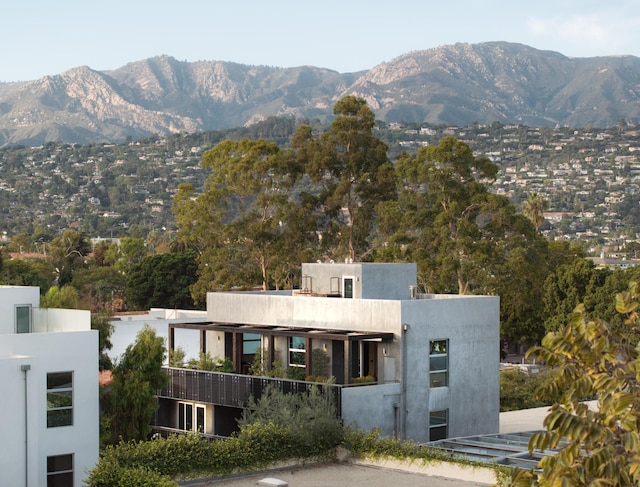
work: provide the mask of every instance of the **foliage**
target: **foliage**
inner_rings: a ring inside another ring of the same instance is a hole
[[[307,394],[287,395],[273,391],[253,405],[249,414],[253,422],[247,420],[236,435],[224,441],[206,442],[198,434],[173,435],[166,439],[160,438],[148,441],[122,441],[103,450],[97,465],[91,471],[87,481],[89,487],[109,487],[119,484],[128,487],[133,483],[117,483],[134,479],[146,472],[162,486],[176,485],[169,480],[227,475],[236,472],[254,470],[267,467],[275,462],[292,458],[321,458],[330,456],[343,439],[342,426],[336,415],[335,402],[331,394],[321,393],[316,389]]]
[[[40,306],[44,308],[78,309],[79,303],[79,296],[77,290],[70,285],[66,285],[60,288],[56,286],[49,288],[45,295],[41,297]]]
[[[85,260],[91,249],[88,236],[84,233],[70,229],[66,229],[63,233],[61,237],[55,237],[49,245],[49,258],[55,269],[57,277],[57,286],[63,286],[71,283],[74,271],[81,268],[86,265]]]
[[[86,307],[96,312],[107,307],[114,309],[120,309],[116,304],[119,298],[121,299],[124,294],[126,283],[126,276],[114,267],[94,266],[78,269],[73,274],[72,284],[78,291],[80,302]]]
[[[537,373],[527,373],[515,368],[500,371],[500,411],[509,411],[541,407],[550,405],[557,401],[559,394],[555,394],[555,397],[544,397],[540,395],[542,393],[541,389],[545,387],[549,382],[555,378],[557,371],[550,369],[544,369]]]
[[[287,394],[269,386],[258,400],[250,401],[244,417],[240,422],[241,428],[253,424],[265,424],[272,423],[286,432],[287,437],[297,450],[304,451],[308,455],[315,455],[320,454],[339,444],[342,439],[343,431],[342,425],[337,412],[335,398],[331,386],[325,386],[321,390],[319,386],[312,385],[306,393],[296,394]]]
[[[95,313],[91,313],[91,329],[99,331],[99,370],[110,370],[113,368],[113,364],[106,351],[112,349],[112,344],[110,339],[113,331],[113,327],[111,324],[111,313],[103,309]]]
[[[312,208],[316,209],[317,227],[322,236],[321,243],[328,257],[339,259],[361,260],[371,251],[372,233],[375,227],[375,208],[377,203],[395,198],[395,179],[393,166],[387,157],[387,146],[373,135],[374,115],[364,99],[353,96],[346,96],[337,102],[333,110],[335,117],[329,130],[315,137],[312,128],[307,125],[300,126],[293,138],[292,145],[298,160],[304,165],[305,172],[314,184],[319,185],[317,194],[308,196]]]
[[[3,260],[3,264],[0,269],[0,283],[6,285],[33,286],[39,286],[41,293],[46,293],[49,288],[52,284],[55,278],[55,270],[49,262],[43,259],[10,259]]]
[[[170,367],[179,368],[183,368],[185,364],[184,360],[186,355],[184,348],[178,345],[171,353],[169,365]]]
[[[221,359],[221,358],[212,356],[208,353],[199,352],[199,356],[198,359],[193,358],[188,361],[186,365],[188,368],[208,371],[212,371],[232,373],[234,371],[232,361],[228,358]]]
[[[540,226],[544,221],[544,210],[548,209],[549,205],[549,202],[543,198],[541,194],[537,192],[533,192],[523,204],[523,212],[532,222],[537,230],[539,230]]]
[[[127,303],[131,309],[138,309],[147,310],[153,307],[188,309],[194,309],[194,303],[190,293],[190,288],[197,280],[197,255],[193,250],[179,253],[168,253],[145,257],[139,262],[129,268],[126,278],[126,291]]]
[[[541,346],[531,349],[528,355],[534,355],[559,371],[557,378],[546,387],[547,392],[553,393],[564,389],[558,402],[552,406],[544,422],[545,431],[531,436],[529,450],[542,450],[559,449],[557,454],[544,457],[539,463],[540,471],[514,471],[511,485],[599,485],[624,486],[637,485],[640,481],[640,423],[640,350],[636,339],[630,340],[627,333],[615,331],[604,320],[588,317],[583,305],[577,305],[569,323],[557,330],[546,335]],[[640,323],[639,307],[640,287],[639,282],[631,282],[626,290],[616,296],[616,310],[625,317],[624,323],[627,329],[635,329]],[[591,409],[583,400],[597,398],[597,408]]]
[[[324,349],[317,348],[312,350],[312,368],[311,372],[313,376],[320,377],[328,377],[328,368],[330,359],[327,353]]]
[[[122,440],[142,440],[151,432],[150,422],[153,414],[157,407],[156,391],[164,386],[168,378],[163,372],[162,368],[166,355],[163,337],[157,337],[153,329],[146,325],[137,335],[135,343],[128,346],[120,359],[113,368],[110,398],[110,418],[112,443]]]

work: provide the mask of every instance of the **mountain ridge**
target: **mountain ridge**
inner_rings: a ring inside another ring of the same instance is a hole
[[[496,121],[535,126],[608,127],[623,119],[630,123],[640,123],[640,58],[632,56],[610,56],[590,58],[571,58],[554,51],[543,51],[521,44],[496,41],[476,44],[460,43],[409,52],[364,71],[346,73],[310,66],[287,68],[248,65],[219,61],[180,61],[165,55],[132,62],[116,70],[100,71],[82,66],[32,81],[0,84],[0,146],[12,144],[37,145],[50,141],[81,143],[114,142],[156,134],[216,130],[248,125],[276,115],[330,121],[335,102],[347,94],[364,97],[380,121],[461,125]]]

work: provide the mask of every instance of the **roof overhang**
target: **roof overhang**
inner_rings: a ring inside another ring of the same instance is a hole
[[[216,332],[257,334],[271,336],[300,336],[318,339],[342,341],[365,341],[388,342],[393,340],[394,333],[390,332],[380,332],[345,330],[302,327],[261,325],[250,325],[234,323],[208,322],[192,322],[188,323],[170,323],[168,328],[192,329],[202,331],[209,331]]]

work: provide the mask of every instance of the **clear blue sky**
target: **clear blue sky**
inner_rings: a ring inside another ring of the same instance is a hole
[[[99,70],[116,69],[128,63],[164,54],[186,61],[231,61],[246,64],[286,67],[311,65],[347,72],[368,69],[406,53],[458,42],[510,41],[577,57],[630,54],[640,57],[640,0],[554,0],[523,1],[517,0],[316,0],[110,0],[99,2],[88,0],[5,0],[0,11],[0,81],[32,80],[83,65]]]

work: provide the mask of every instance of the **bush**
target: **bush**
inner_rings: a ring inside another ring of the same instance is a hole
[[[547,406],[552,404],[560,397],[544,397],[541,392],[545,385],[552,381],[557,372],[552,369],[543,370],[535,374],[526,373],[518,369],[508,369],[500,372],[500,408],[501,412]]]

